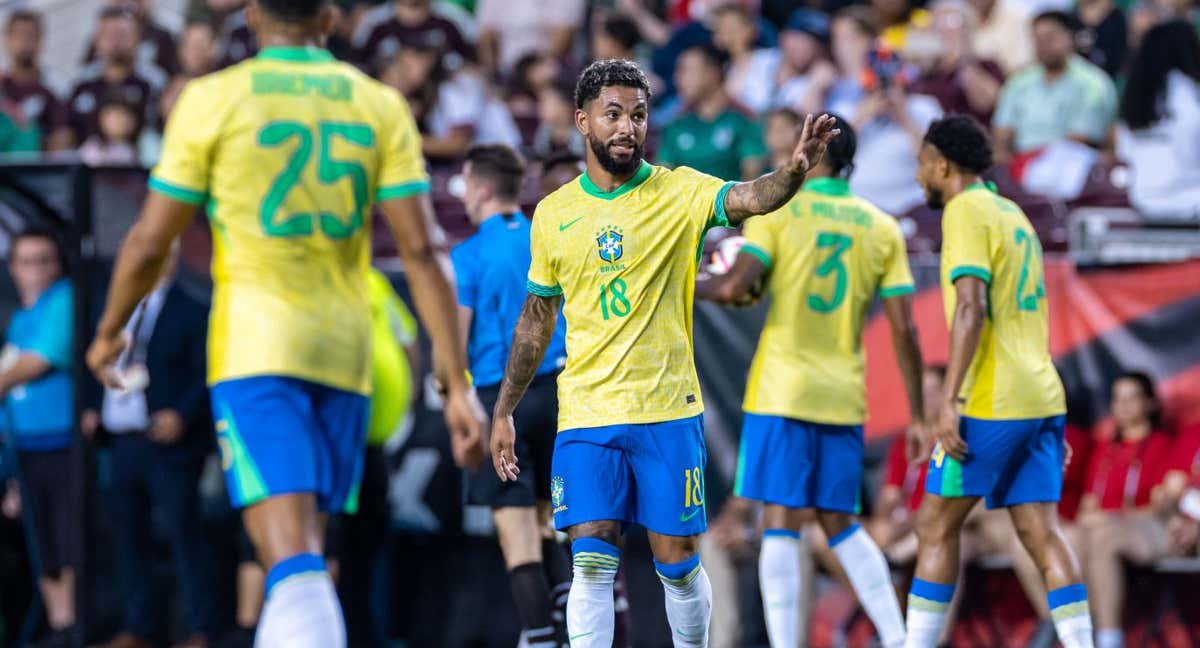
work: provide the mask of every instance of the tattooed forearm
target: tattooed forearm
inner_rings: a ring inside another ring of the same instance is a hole
[[[541,297],[530,293],[526,300],[514,331],[511,351],[494,411],[494,418],[510,416],[523,396],[541,363],[554,331],[562,297]]]
[[[788,165],[751,181],[736,184],[726,193],[724,208],[730,223],[736,226],[749,217],[769,213],[784,206],[797,192],[805,178],[806,170],[799,165]]]

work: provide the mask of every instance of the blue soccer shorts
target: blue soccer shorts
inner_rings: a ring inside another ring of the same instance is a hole
[[[556,529],[564,530],[581,523],[610,520],[621,521],[623,525],[636,524],[658,534],[674,536],[694,536],[706,531],[704,472],[707,457],[701,415],[662,423],[617,425],[561,431],[557,436],[552,462],[551,497]]]
[[[967,457],[961,463],[947,455],[940,445],[935,446],[929,467],[926,485],[927,492],[943,497],[985,497],[987,508],[1003,508],[1027,503],[1058,502],[1061,494],[1064,453],[1064,415],[1046,418],[995,420],[960,417],[959,432],[968,447]]]
[[[821,510],[857,514],[861,509],[861,490],[864,444],[862,427],[858,425],[839,425],[815,423],[778,416],[745,413],[734,492],[738,496],[795,509],[812,508]]]
[[[369,406],[368,397],[295,378],[279,376],[257,376],[218,382],[211,390],[220,453],[230,499],[235,508],[243,508],[272,496],[296,493],[313,493],[320,511],[331,513],[355,512],[364,458]]]

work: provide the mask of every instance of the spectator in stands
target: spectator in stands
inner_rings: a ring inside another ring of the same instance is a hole
[[[1102,69],[1111,77],[1117,77],[1123,73],[1128,51],[1128,32],[1125,14],[1113,0],[1079,0],[1074,11],[1082,27],[1075,38],[1079,53],[1091,62]]]
[[[26,10],[16,10],[10,14],[4,28],[4,48],[7,55],[8,67],[0,78],[0,109],[14,122],[16,129],[16,140],[9,150],[32,151],[49,150],[53,151],[69,149],[73,146],[73,135],[69,127],[66,107],[46,85],[39,65],[43,33],[43,22],[40,14]]]
[[[872,55],[878,34],[871,11],[865,7],[851,6],[839,12],[832,22],[832,48],[839,76],[817,93],[823,98],[819,109],[846,116],[859,136],[855,175],[851,179],[851,190],[890,213],[899,215],[924,202],[923,193],[915,180],[917,151],[925,128],[942,113],[935,98],[907,92],[903,69],[887,54]]]
[[[1174,20],[1183,20],[1200,29],[1200,16],[1196,12],[1195,3],[1191,0],[1141,0],[1134,3],[1129,10],[1129,32],[1128,41],[1131,47],[1137,48],[1148,31],[1158,24]]]
[[[179,647],[202,648],[215,639],[216,623],[212,559],[198,520],[198,483],[214,439],[206,383],[206,346],[208,307],[175,281],[176,254],[172,254],[154,291],[140,304],[125,331],[130,345],[119,368],[127,388],[121,391],[103,389],[92,380],[87,383],[80,429],[88,439],[97,439],[102,430],[109,446],[112,467],[107,509],[113,529],[123,611],[122,630],[105,648],[151,648],[168,611],[152,588],[153,520],[161,522],[173,554],[178,589],[187,605],[186,626],[191,636]]]
[[[141,119],[136,106],[125,101],[118,96],[102,98],[100,106],[96,113],[96,133],[87,139],[79,149],[80,160],[91,166],[111,166],[132,165],[138,162],[138,141],[142,127]]]
[[[505,104],[493,95],[484,81],[470,71],[451,72],[445,66],[445,60],[435,48],[406,44],[384,71],[381,80],[396,88],[407,97],[422,132],[424,153],[427,157],[443,160],[460,160],[472,145],[498,143],[518,148],[521,142],[520,134]]]
[[[997,103],[1004,80],[1004,72],[997,63],[977,57],[970,47],[977,18],[975,10],[964,0],[939,0],[931,5],[931,28],[922,33],[923,38],[909,38],[909,48],[903,53],[905,60],[917,63],[921,68],[921,73],[912,86],[912,92],[936,97],[943,111],[949,113],[969,114],[985,124],[989,123]],[[928,52],[913,53],[912,48],[918,42],[930,45]]]
[[[1172,437],[1161,429],[1161,412],[1152,378],[1140,372],[1125,372],[1112,383],[1110,408],[1116,429],[1111,438],[1099,441],[1094,448],[1087,473],[1087,493],[1082,499],[1079,518],[1082,534],[1080,561],[1091,598],[1091,608],[1097,630],[1097,648],[1119,648],[1124,644],[1121,619],[1126,588],[1123,560],[1139,564],[1150,564],[1165,555],[1168,547],[1164,512],[1151,505],[1157,497],[1156,491],[1172,463]]]
[[[449,70],[458,70],[466,63],[476,60],[476,51],[474,45],[467,41],[459,29],[452,21],[433,13],[430,0],[393,0],[393,16],[388,20],[375,26],[371,31],[358,57],[369,65],[375,65],[382,61],[392,61],[403,46],[410,45],[437,51],[439,56],[445,57],[444,64]]]
[[[512,2],[508,0],[477,0],[476,11],[480,27],[479,56],[485,69],[495,78],[507,75],[522,56],[534,51],[543,51],[560,60],[565,59],[570,53],[574,37],[584,18],[585,0],[554,0],[550,2]]]
[[[137,49],[137,62],[145,66],[152,66],[158,69],[163,76],[169,77],[179,72],[179,63],[176,46],[176,35],[155,22],[152,13],[152,0],[108,0],[109,7],[130,12],[134,15],[139,27],[138,31],[140,40]],[[91,64],[99,58],[97,33],[92,39],[84,58],[84,63]]]
[[[551,84],[540,91],[538,113],[539,124],[532,141],[532,150],[537,156],[545,158],[562,149],[580,156],[585,155],[585,142],[583,136],[575,126],[575,106],[573,96],[573,87],[562,84]]]
[[[1105,143],[1116,112],[1116,93],[1111,79],[1099,68],[1075,53],[1075,37],[1079,24],[1072,15],[1059,11],[1047,11],[1037,16],[1032,25],[1038,64],[1010,78],[1003,88],[993,121],[997,162],[1006,164],[1016,154],[1028,154],[1065,138],[1098,148]]]
[[[764,172],[780,168],[790,162],[796,143],[800,127],[803,123],[803,117],[790,108],[778,108],[767,114],[764,139],[768,154]]]
[[[1118,157],[1129,165],[1131,176],[1129,194],[1132,205],[1144,214],[1155,217],[1200,217],[1200,41],[1190,24],[1177,20],[1162,24],[1152,29],[1134,55],[1121,101],[1116,140]]]
[[[1175,555],[1195,555],[1200,533],[1200,423],[1194,423],[1178,430],[1172,452],[1173,460],[1163,484],[1163,505],[1173,511],[1167,526],[1170,551]]]
[[[16,236],[10,252],[9,270],[21,303],[9,324],[5,347],[0,356],[0,391],[9,415],[5,423],[17,449],[25,515],[31,516],[39,587],[51,635],[43,646],[74,646],[75,594],[73,543],[79,524],[75,478],[77,473],[72,461],[74,388],[72,374],[75,367],[73,285],[67,277],[65,251],[57,237],[48,230],[32,228]]]
[[[780,62],[773,81],[775,85],[771,103],[773,107],[791,108],[801,114],[816,113],[822,109],[823,93],[838,79],[838,68],[829,60],[830,32],[830,19],[824,14],[814,10],[800,8],[793,12],[781,32],[779,40]]]
[[[220,40],[223,44],[219,67],[225,68],[257,55],[258,47],[256,37],[246,21],[243,7],[247,0],[209,0],[209,6],[214,2],[229,3],[227,8],[223,3],[221,11],[233,11],[224,17]]]
[[[1006,75],[1011,75],[1022,70],[1034,61],[1034,51],[1030,26],[1030,17],[1021,3],[998,0],[969,0],[978,12],[979,22],[972,39],[975,54],[981,59],[997,61],[1002,67]]]
[[[166,80],[165,75],[157,68],[139,63],[136,54],[139,41],[139,25],[133,13],[119,7],[110,7],[101,14],[95,38],[97,61],[85,68],[68,101],[71,124],[77,141],[82,142],[99,132],[98,112],[102,101],[109,99],[119,100],[134,106],[142,121],[152,121],[154,103]]]
[[[205,22],[192,22],[185,27],[180,39],[179,48],[180,76],[187,79],[196,78],[215,71],[217,67],[219,52],[215,29],[211,23]]]
[[[766,153],[760,126],[750,118],[745,110],[731,101],[723,86],[721,53],[712,45],[691,47],[681,55],[676,68],[675,85],[685,106],[685,113],[665,126],[658,156],[659,162],[670,167],[687,166],[725,180],[749,180],[759,175]]]
[[[522,140],[528,144],[537,128],[539,121],[539,111],[540,95],[543,90],[554,84],[560,76],[561,66],[559,61],[542,52],[533,52],[522,58],[516,65],[505,90],[505,102],[522,134]]]
[[[780,49],[758,47],[760,37],[755,15],[741,4],[726,4],[712,11],[713,42],[730,60],[725,73],[725,90],[731,98],[757,115],[765,112],[771,107],[776,88],[781,56]]]
[[[870,6],[874,11],[881,30],[879,37],[883,45],[893,51],[898,52],[904,48],[908,34],[913,30],[919,30],[927,27],[930,20],[929,12],[922,8],[916,8],[907,0],[870,0]]]
[[[636,22],[627,16],[620,14],[606,15],[603,20],[598,22],[592,31],[591,48],[591,54],[594,59],[621,59],[638,61],[636,49],[641,42],[641,35]]]

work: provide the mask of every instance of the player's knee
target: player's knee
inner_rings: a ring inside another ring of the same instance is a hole
[[[848,513],[829,511],[818,511],[817,518],[823,530],[828,538],[832,538],[848,529],[854,522],[854,517]]]
[[[950,520],[948,515],[943,514],[936,506],[923,505],[918,511],[914,525],[914,529],[920,545],[939,545],[957,538],[961,528],[956,528]]]

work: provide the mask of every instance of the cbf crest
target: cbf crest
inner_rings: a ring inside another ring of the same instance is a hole
[[[551,496],[553,512],[558,513],[567,509],[563,504],[565,496],[564,487],[564,479],[560,476],[554,476],[551,481]]]
[[[613,264],[623,257],[624,253],[624,239],[623,232],[620,228],[612,226],[607,226],[598,232],[596,240],[600,259],[606,263]]]

